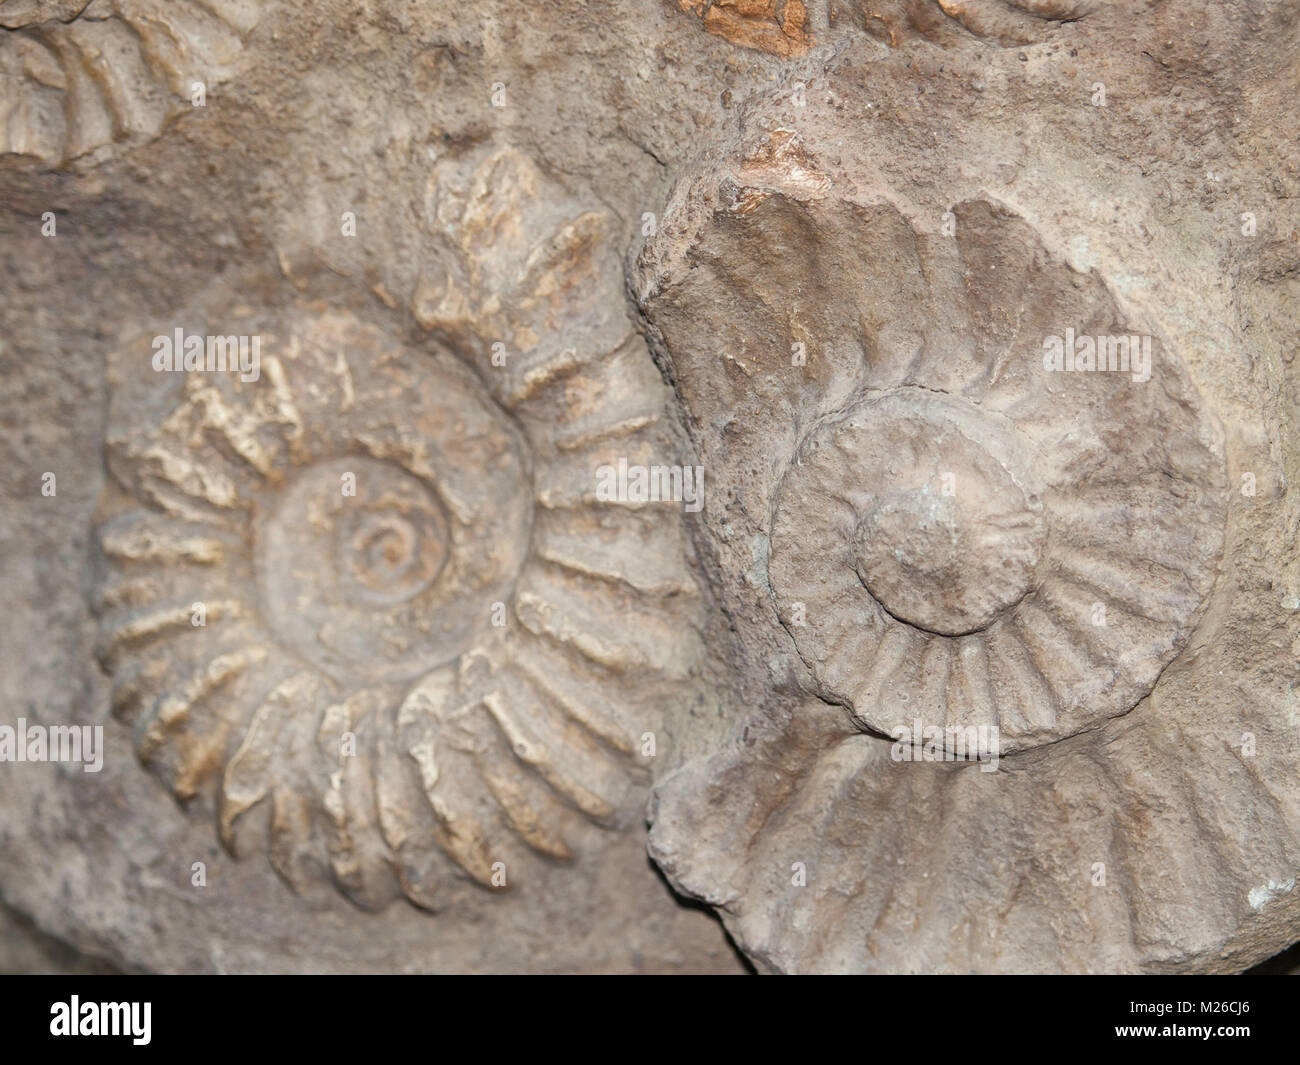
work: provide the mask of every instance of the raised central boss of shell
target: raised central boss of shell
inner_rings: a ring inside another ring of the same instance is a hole
[[[1044,526],[1037,507],[1008,468],[981,441],[970,438],[946,411],[937,421],[912,417],[882,419],[898,452],[919,461],[909,469],[878,465],[864,468],[864,487],[870,494],[852,537],[851,554],[858,577],[883,608],[898,619],[938,634],[959,636],[985,628],[1021,600],[1030,589],[1041,554]]]

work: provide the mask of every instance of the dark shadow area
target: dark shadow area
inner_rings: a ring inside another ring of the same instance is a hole
[[[688,909],[697,910],[708,915],[722,933],[728,946],[749,975],[757,975],[757,970],[736,944],[712,907],[700,901],[681,894],[671,884],[657,865],[647,855],[646,860],[648,865],[678,906]]]
[[[1300,943],[1296,943],[1286,950],[1275,956],[1245,971],[1243,975],[1300,975]]]
[[[43,975],[70,975],[115,974],[121,972],[118,968],[105,960],[84,954],[64,942],[41,931],[26,916],[0,902],[0,974]]]

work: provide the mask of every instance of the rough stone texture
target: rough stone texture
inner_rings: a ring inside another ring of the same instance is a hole
[[[5,152],[59,162],[86,155],[112,142],[156,136],[196,93],[231,76],[241,49],[242,37],[257,24],[259,11],[255,0],[178,0],[168,3],[147,0],[9,0],[0,9],[0,26],[7,30],[0,39],[0,67],[8,87],[0,119],[0,145]]]
[[[1232,75],[1144,22],[1107,11],[1051,33],[1044,45],[1015,54],[945,34],[942,54],[924,46],[859,67],[847,49],[806,82],[806,102],[778,93],[753,104],[728,140],[682,177],[659,233],[641,251],[632,280],[703,461],[721,487],[704,514],[718,594],[735,626],[734,665],[753,703],[716,754],[684,768],[658,787],[651,851],[676,884],[717,906],[739,944],[761,968],[780,971],[1239,970],[1294,940],[1297,916],[1296,511],[1288,489],[1291,353],[1242,308],[1278,283],[1242,284],[1261,258],[1296,260],[1290,152],[1266,132],[1295,117],[1248,103],[1294,65],[1295,19],[1276,5],[1182,5],[1192,25],[1216,22],[1201,44],[1234,61]],[[1082,335],[1146,333],[1155,338],[1150,382],[1125,374],[1045,374],[1042,341],[1069,328]],[[967,763],[895,762],[886,734],[915,720],[942,726],[999,723],[1007,756],[992,774]],[[1165,140],[1173,98],[1180,114],[1218,111],[1192,152]],[[1124,41],[1147,66],[1109,62]],[[1271,303],[1270,330],[1295,314]],[[1249,240],[1241,230],[1246,210],[1261,221]],[[1107,106],[1091,106],[1096,82],[1105,82]]]
[[[1300,939],[1300,676],[1296,406],[1299,11],[1274,0],[559,0],[542,6],[325,0],[0,0],[0,587],[0,722],[104,724],[105,769],[0,762],[0,969],[200,971],[745,971],[703,902],[759,971],[1243,971]],[[150,338],[175,332],[262,338],[261,375],[154,372]],[[601,498],[595,470],[619,462],[702,466],[705,509]],[[1066,333],[1150,339],[1150,374],[1045,372],[1043,341]],[[896,762],[891,735],[914,722],[999,728],[999,763]]]
[[[519,859],[503,833],[550,859],[572,859],[575,813],[599,824],[632,823],[644,802],[628,785],[645,776],[637,738],[663,725],[632,676],[650,677],[662,698],[691,667],[695,645],[687,643],[699,602],[677,513],[612,507],[566,492],[596,449],[654,446],[664,395],[643,347],[634,345],[581,365],[607,386],[593,391],[568,382],[579,364],[570,357],[501,383],[507,406],[501,408],[454,357],[406,352],[381,333],[319,306],[303,306],[276,320],[241,318],[220,300],[192,331],[262,336],[264,381],[175,372],[163,383],[132,340],[110,356],[109,472],[96,544],[104,573],[93,598],[101,620],[100,661],[113,680],[112,711],[134,729],[136,752],[184,803],[219,781],[214,812],[224,843],[237,853],[241,819],[266,801],[271,862],[296,887],[325,864],[346,894],[368,909],[382,909],[399,890],[420,906],[439,910],[443,855],[489,888],[497,861],[512,871]],[[507,418],[507,410],[538,437],[530,444]],[[205,624],[193,625],[194,602],[205,604]],[[556,291],[548,271],[538,285]]]
[[[682,189],[643,264],[642,300],[663,338],[679,393],[698,430],[704,463],[732,490],[719,540],[740,536],[733,581],[745,589],[757,558],[767,563],[771,600],[824,697],[886,735],[917,712],[940,723],[1000,725],[1006,751],[1050,741],[1132,709],[1186,639],[1211,583],[1221,547],[1226,478],[1217,435],[1168,345],[1155,345],[1159,382],[1128,382],[1129,375],[1045,373],[1033,349],[1071,323],[1093,336],[1146,334],[1095,275],[1079,275],[1011,212],[982,200],[955,205],[951,238],[906,220],[864,176],[823,171],[792,132],[779,128],[731,167],[710,164],[704,188]],[[737,267],[760,253],[774,261],[758,278]],[[812,361],[791,366],[796,344],[812,351]],[[736,515],[772,515],[738,531]],[[1105,626],[1091,623],[1097,602],[1110,610]],[[893,699],[885,685],[913,694]]]
[[[677,0],[679,7],[700,17],[706,29],[740,46],[759,49],[778,56],[787,57],[805,52],[810,41],[806,30],[807,11],[803,0]]]

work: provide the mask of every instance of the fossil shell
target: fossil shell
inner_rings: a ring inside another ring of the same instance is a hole
[[[925,726],[999,726],[1003,751],[1048,743],[1132,710],[1186,643],[1214,579],[1223,540],[1226,482],[1219,436],[1175,352],[1137,311],[1126,310],[1101,277],[1077,273],[1022,218],[987,200],[970,200],[951,209],[955,236],[906,215],[884,193],[836,191],[789,134],[779,133],[721,181],[702,179],[670,205],[664,229],[641,257],[641,297],[656,327],[715,483],[738,484],[721,540],[755,545],[752,560],[735,548],[735,586],[765,588],[821,698],[845,706],[861,728],[889,735],[920,720]],[[1068,332],[1151,344],[1150,380],[1136,372],[1049,372],[1044,345]],[[758,275],[732,264],[762,261]],[[808,353],[802,366],[789,353],[799,345]]]
[[[891,44],[896,44],[914,31],[928,37],[939,37],[946,29],[957,26],[978,38],[1005,46],[1025,45],[1039,40],[1057,24],[1077,21],[1115,4],[1115,0],[857,0],[853,5],[867,28],[888,38]]]
[[[995,40],[1006,45],[1029,43],[1041,36],[1045,22],[1075,21],[1097,10],[1107,0],[936,0],[945,13],[955,19],[976,36]]]
[[[113,679],[113,712],[135,725],[137,755],[184,801],[212,799],[221,837],[232,852],[254,846],[263,831],[274,867],[295,887],[327,874],[359,905],[376,909],[400,892],[432,909],[439,884],[458,870],[488,886],[500,861],[514,884],[522,848],[551,859],[570,858],[586,824],[615,826],[637,815],[638,737],[657,726],[651,706],[632,695],[612,706],[610,691],[636,689],[637,675],[662,685],[691,667],[695,595],[676,512],[546,493],[548,484],[595,482],[583,446],[565,448],[574,431],[633,447],[624,419],[635,396],[652,431],[664,393],[644,350],[620,348],[503,406],[458,357],[412,350],[348,315],[306,304],[264,320],[221,311],[221,332],[262,337],[261,374],[254,382],[223,372],[156,373],[147,340],[130,343],[114,354],[108,454],[114,484],[99,524],[101,660]]]
[[[0,75],[9,86],[0,113],[0,154],[32,155],[48,165],[64,162],[121,139],[155,136],[188,103],[194,81],[210,86],[228,77],[242,48],[243,38],[260,19],[259,5],[248,0],[6,0],[0,4],[0,26],[11,32],[0,33]]]

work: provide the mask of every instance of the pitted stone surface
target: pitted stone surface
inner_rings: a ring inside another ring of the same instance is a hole
[[[1300,939],[1296,700],[1300,610],[1300,452],[1295,439],[1299,13],[1282,0],[677,0],[472,4],[274,0],[0,0],[0,329],[0,587],[0,723],[103,728],[103,768],[0,762],[0,898],[16,929],[0,966],[182,971],[735,972],[744,968],[714,919],[668,889],[705,901],[755,968],[791,972],[1237,972]],[[261,374],[154,370],[150,340],[180,331],[221,341],[260,337]],[[702,474],[703,510],[598,492],[598,470],[620,467]]]

